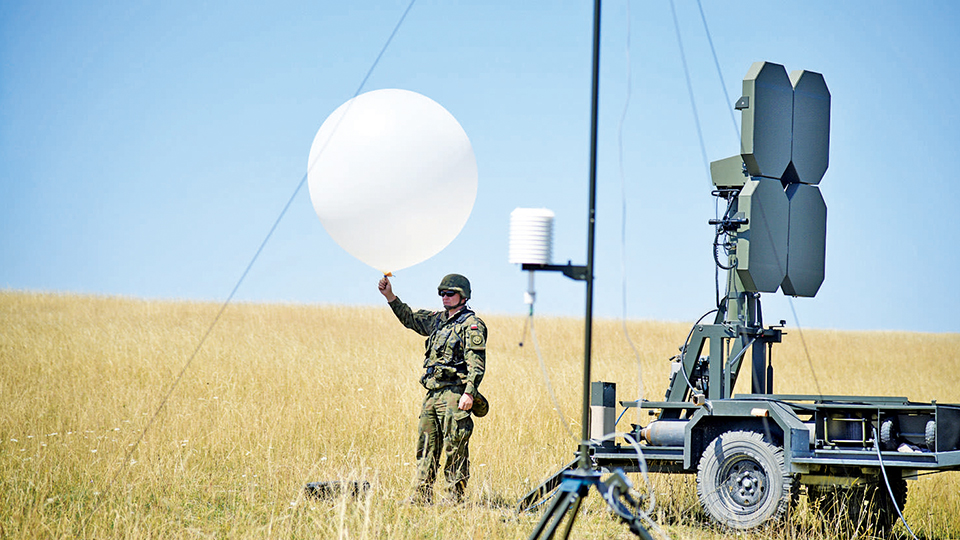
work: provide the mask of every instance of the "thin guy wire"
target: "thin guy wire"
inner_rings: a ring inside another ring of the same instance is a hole
[[[560,417],[561,424],[571,439],[576,441],[577,439],[569,429],[569,425],[561,409],[551,384],[544,360],[540,350],[533,322],[533,315],[528,316],[529,323],[530,335],[534,345],[535,351],[539,361],[547,390],[555,409]]]
[[[626,96],[618,127],[618,158],[621,187],[621,288],[622,316],[621,320],[623,333],[633,353],[637,363],[638,381],[638,401],[642,401],[644,394],[644,386],[639,353],[629,334],[626,323],[627,311],[626,250],[627,197],[626,186],[626,178],[623,157],[623,130],[631,99],[632,91],[631,48],[630,0],[626,0],[626,7]]]
[[[792,298],[788,297],[788,301],[794,318],[801,341],[807,362],[814,380],[818,395],[822,398],[823,393],[820,387],[808,348],[804,338],[802,328],[793,303]]]
[[[186,372],[200,351],[203,345],[218,323],[222,315],[228,306],[285,215],[308,178],[306,172],[297,185],[295,189],[228,296],[191,355],[178,374],[170,388],[161,401],[156,410],[136,440],[129,448],[119,470],[113,476],[101,496],[97,504],[84,521],[81,532],[85,530],[90,520],[97,512],[106,500],[109,493],[121,474],[125,471],[131,457],[138,447],[183,378]],[[353,98],[358,96],[396,34],[416,0],[411,0],[355,92]]]
[[[703,162],[708,181],[710,178],[709,165],[702,131],[700,123],[690,76],[685,54],[678,20],[675,7],[675,2],[671,0],[670,5],[678,44],[687,87],[697,132]]]
[[[700,0],[696,0],[700,13],[706,35],[721,84],[727,106],[730,116],[737,141],[739,142],[740,136],[740,131],[735,117],[734,108],[731,102],[724,80],[716,52]]]
[[[701,1],[697,0],[697,3],[704,29],[718,75],[724,96],[724,101],[727,105],[727,109],[729,112],[737,144],[739,144],[740,136],[740,130],[735,118],[734,109],[727,90],[720,65],[702,6]],[[715,268],[715,283],[717,303],[719,307],[720,286],[719,273],[719,268]],[[719,209],[718,207],[719,201],[715,199],[715,217],[718,217]]]

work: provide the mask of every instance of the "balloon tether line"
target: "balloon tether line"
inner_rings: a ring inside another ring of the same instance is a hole
[[[136,440],[129,448],[119,469],[112,477],[100,497],[97,503],[84,520],[81,529],[81,533],[85,531],[90,521],[102,506],[115,483],[119,477],[125,470],[133,454],[136,450],[183,378],[187,370],[198,354],[206,340],[210,335],[267,243],[270,239],[308,178],[306,172],[297,185],[295,189],[228,296],[191,355],[178,374],[170,388],[164,396],[154,413]],[[355,92],[353,98],[358,96],[406,17],[416,0],[411,0]]]

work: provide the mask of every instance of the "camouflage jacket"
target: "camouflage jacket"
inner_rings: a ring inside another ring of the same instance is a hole
[[[487,331],[485,324],[473,311],[465,307],[449,320],[445,311],[413,310],[398,298],[389,303],[394,313],[404,326],[426,337],[424,365],[425,371],[420,382],[426,389],[434,389],[462,385],[466,387],[464,392],[474,395],[484,375],[485,369],[485,350]]]

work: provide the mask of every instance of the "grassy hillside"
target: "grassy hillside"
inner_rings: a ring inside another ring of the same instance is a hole
[[[537,318],[537,339],[562,418],[555,409],[529,335],[522,348],[523,317],[484,316],[490,330],[488,373],[482,388],[492,403],[491,415],[478,420],[471,446],[472,466],[468,507],[404,505],[415,478],[415,431],[422,391],[418,383],[423,339],[399,325],[388,308],[274,305],[230,305],[181,379],[177,379],[220,309],[219,305],[9,292],[0,292],[0,537],[168,538],[172,537],[287,538],[520,538],[528,535],[539,516],[513,514],[514,501],[570,459],[579,433],[583,327],[579,319]],[[960,334],[862,333],[791,330],[773,356],[779,393],[904,395],[916,400],[960,401]],[[905,517],[921,538],[960,538],[960,473],[942,473],[911,482]],[[634,321],[625,325],[637,349],[647,398],[662,397],[672,357],[690,329],[687,325]],[[656,515],[672,538],[722,538],[699,510],[692,477],[654,477],[659,507]],[[598,321],[595,326],[593,380],[616,381],[621,400],[638,396],[638,365],[618,321]],[[594,494],[579,516],[574,538],[632,538],[627,529],[610,518]],[[364,480],[373,486],[365,496],[324,501],[303,497],[304,483],[321,480]],[[786,526],[738,535],[747,539],[826,538],[802,504]],[[639,420],[631,411],[620,426]]]

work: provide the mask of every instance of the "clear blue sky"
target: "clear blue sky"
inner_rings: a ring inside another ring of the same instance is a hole
[[[352,96],[406,6],[406,0],[342,2],[64,2],[12,0],[0,3],[0,289],[62,291],[169,299],[225,300],[304,174],[311,141],[326,116]],[[786,319],[790,327],[958,332],[960,257],[960,42],[960,4],[952,1],[704,2],[703,7],[730,101],[740,97],[742,78],[753,61],[766,60],[823,73],[833,96],[830,167],[820,186],[828,207],[826,279],[816,299],[793,299],[793,311],[781,293],[763,295],[766,321]],[[415,307],[439,307],[434,287],[442,275],[455,270],[472,278],[477,311],[524,314],[525,275],[507,260],[508,215],[516,207],[546,207],[556,211],[555,261],[584,263],[586,246],[592,2],[454,2],[422,0],[415,5],[363,90],[400,87],[427,95],[450,110],[473,142],[479,170],[479,197],[465,229],[447,249],[428,261],[399,272],[394,290]],[[620,318],[625,285],[628,318],[692,322],[715,301],[710,219],[714,210],[668,0],[631,2],[629,9],[631,96],[622,134],[626,205],[625,255],[621,255],[622,196],[618,159],[618,124],[627,99],[627,0],[604,4],[603,24],[595,314]],[[381,305],[376,273],[344,252],[323,230],[304,186],[237,294],[240,301]],[[739,141],[695,1],[675,1],[708,160],[739,153]],[[584,286],[558,275],[538,275],[538,314],[583,316]]]

